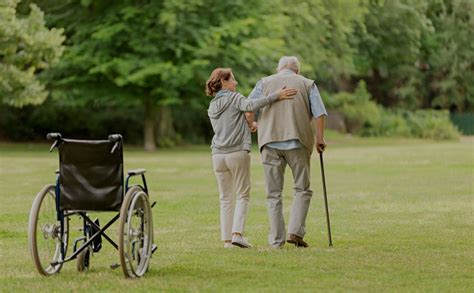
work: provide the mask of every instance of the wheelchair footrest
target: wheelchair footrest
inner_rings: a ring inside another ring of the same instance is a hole
[[[152,255],[157,249],[157,245],[155,244],[152,245],[152,251],[151,249]]]

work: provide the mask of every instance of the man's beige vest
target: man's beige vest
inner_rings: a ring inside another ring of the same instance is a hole
[[[312,117],[310,109],[309,98],[311,87],[314,81],[297,74],[289,70],[284,70],[276,74],[263,79],[263,96],[267,96],[278,91],[284,86],[297,89],[298,93],[291,99],[276,102],[266,106],[260,110],[258,121],[258,142],[260,150],[266,143],[284,141],[295,139],[299,140],[303,146],[312,152],[314,144],[314,140],[311,125],[311,121]]]

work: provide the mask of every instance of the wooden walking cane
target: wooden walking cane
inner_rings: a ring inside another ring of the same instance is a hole
[[[327,196],[326,187],[325,176],[324,169],[323,156],[323,152],[319,153],[321,170],[323,186],[324,196],[325,207],[326,213],[327,224],[329,241],[329,245],[331,248],[332,244],[331,230],[330,223],[329,212]]]

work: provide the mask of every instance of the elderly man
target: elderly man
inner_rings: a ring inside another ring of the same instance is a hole
[[[267,200],[270,225],[269,243],[275,248],[281,248],[287,242],[299,247],[307,247],[308,245],[303,239],[305,232],[305,223],[312,195],[310,188],[310,159],[314,145],[314,136],[316,140],[316,149],[319,153],[323,152],[326,146],[324,139],[324,119],[327,114],[315,82],[300,75],[300,64],[297,58],[292,56],[285,56],[280,59],[277,69],[278,73],[261,79],[256,85],[249,98],[256,99],[269,94],[284,87],[289,87],[299,89],[294,99],[272,104],[264,107],[257,112],[258,124],[258,142],[265,174]],[[292,171],[295,191],[288,227],[288,237],[286,238],[285,225],[282,206],[282,196],[285,168],[287,164]],[[314,124],[315,135],[310,123]]]

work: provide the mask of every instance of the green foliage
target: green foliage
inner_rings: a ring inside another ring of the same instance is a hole
[[[257,75],[265,70],[261,62],[264,55],[271,60],[272,65],[278,57],[278,48],[283,46],[283,42],[279,38],[283,32],[282,16],[262,13],[265,7],[262,3],[227,2],[198,0],[196,1],[167,1],[144,3],[140,5],[131,4],[127,1],[117,1],[110,3],[99,1],[91,3],[85,8],[77,3],[65,4],[63,10],[76,9],[76,13],[71,19],[68,13],[65,18],[55,17],[52,22],[67,26],[68,46],[61,64],[49,79],[57,89],[65,89],[62,93],[63,97],[71,94],[68,89],[73,85],[81,88],[82,100],[86,96],[102,99],[119,94],[127,99],[143,100],[151,99],[156,106],[167,105],[179,105],[198,96],[203,97],[203,85],[211,70],[218,66],[229,66],[235,69],[237,77],[244,74]],[[246,79],[243,83],[249,90],[251,85]],[[72,25],[79,21],[80,25]]]
[[[4,105],[0,105],[0,137],[18,141],[44,141],[47,133],[52,132],[60,132],[66,137],[89,139],[106,139],[110,133],[121,133],[127,143],[137,144],[143,142],[142,121],[143,111],[140,107],[117,105],[109,105],[109,106],[89,104],[79,107],[47,99],[42,105],[36,106],[26,106],[20,109],[10,106]]]
[[[291,18],[285,37],[288,48],[285,53],[289,55],[296,55],[300,57],[302,62],[302,72],[322,83],[327,88],[334,88],[334,83],[337,87],[341,80],[345,80],[349,75],[355,73],[353,58],[357,48],[351,45],[349,41],[356,28],[355,24],[361,24],[364,16],[368,11],[366,1],[324,0],[310,0],[306,1],[284,1],[283,11]]]
[[[372,128],[380,122],[380,107],[374,102],[371,99],[370,93],[368,93],[365,83],[366,82],[360,81],[354,93],[342,92],[336,94],[327,99],[326,106],[330,109],[334,109],[339,111],[344,115],[348,131],[352,133],[357,133],[361,132],[363,128]]]
[[[419,110],[415,111],[397,110],[387,110],[381,109],[381,115],[378,123],[364,128],[358,133],[363,136],[375,136],[398,137],[411,137],[438,140],[452,140],[459,139],[460,134],[458,129],[453,125],[449,118],[449,114],[447,111],[431,110]]]
[[[424,98],[422,106],[449,109],[453,108],[461,112],[474,106],[474,61],[474,21],[474,1],[468,0],[457,0],[453,1],[431,0],[428,7],[427,14],[434,28],[434,33],[424,33],[422,40],[422,59],[426,68],[423,72],[423,83],[426,90],[422,91]]]
[[[43,84],[41,84],[37,77],[38,73],[46,69],[58,61],[63,51],[62,44],[65,38],[62,33],[63,29],[48,29],[45,25],[43,18],[43,12],[34,4],[30,5],[30,11],[29,15],[22,17],[17,16],[16,9],[19,0],[3,0],[0,4],[0,102],[14,106],[19,107],[29,104],[41,104],[46,98],[48,93]]]
[[[374,136],[397,137],[411,137],[413,136],[405,118],[396,111],[390,110],[385,110],[381,107],[379,116],[378,123],[366,128],[362,129],[360,133],[363,136]]]
[[[386,106],[402,106],[413,109],[419,106],[419,96],[417,91],[420,84],[419,70],[416,65],[420,52],[422,34],[433,31],[430,21],[425,15],[426,5],[424,1],[394,0],[390,1],[370,1],[369,10],[362,25],[358,25],[356,33],[351,40],[358,49],[358,53],[353,56],[360,78],[366,80],[376,101]]]
[[[36,106],[26,106],[20,109],[5,105],[0,105],[0,139],[5,139],[17,141],[44,141],[47,132],[61,132],[64,136],[88,139],[103,139],[112,133],[121,133],[128,144],[138,144],[143,143],[143,108],[139,105],[115,103],[109,102],[107,106],[102,103],[89,102],[79,105],[52,99],[47,99],[43,104]],[[176,118],[174,125],[177,133],[175,141],[168,138],[158,140],[159,147],[169,147],[179,144],[189,143],[196,144],[208,144],[212,135],[212,129],[209,129],[206,111],[197,111],[191,108],[175,109],[174,114]]]
[[[383,136],[427,138],[438,140],[447,140],[459,138],[459,132],[451,122],[447,111],[424,110],[411,111],[391,109],[385,109],[374,102],[366,88],[365,83],[361,81],[353,93],[342,92],[330,97],[326,102],[327,108],[341,112],[344,116],[346,125],[348,132],[365,136]]]
[[[419,108],[455,109],[461,111],[472,108],[474,104],[474,84],[470,81],[474,80],[474,46],[471,40],[474,39],[474,2],[470,0],[432,0],[428,1],[410,0],[394,0],[390,1],[371,1],[364,21],[357,23],[356,33],[351,40],[358,52],[353,55],[357,70],[356,77],[366,80],[369,89],[377,102],[386,106],[402,107],[413,110]]]
[[[210,73],[216,67],[232,67],[238,79],[243,76],[240,90],[249,91],[254,81],[274,66],[284,45],[282,38],[286,17],[277,12],[268,14],[266,4],[261,2],[197,0],[193,1],[144,1],[139,4],[125,1],[105,1],[71,1],[56,5],[55,15],[51,19],[52,24],[65,26],[68,37],[67,46],[64,56],[56,70],[46,77],[54,88],[53,96],[57,99],[73,101],[96,100],[105,102],[120,99],[125,103],[136,102],[145,108],[145,127],[152,127],[157,108],[166,107],[197,107],[202,112],[209,102],[204,93],[204,84]],[[173,125],[168,121],[159,120],[167,125]],[[160,139],[167,140],[160,132]],[[74,9],[74,14],[68,13]]]
[[[415,137],[435,139],[436,140],[446,140],[455,139],[459,138],[459,132],[449,119],[449,113],[446,111],[424,110],[418,110],[412,113],[408,112],[404,114],[406,120],[409,127],[411,131],[411,135]]]
[[[333,1],[318,0],[296,1],[284,1],[281,10],[292,19],[285,35],[287,47],[286,54],[301,56],[303,73],[315,79],[322,88],[330,92],[353,91],[360,79],[366,81],[367,87],[377,103],[391,107],[402,107],[407,109],[430,108],[456,109],[462,111],[473,108],[473,91],[474,45],[470,40],[474,39],[474,2],[469,0],[432,0],[428,1],[412,0]]]
[[[408,121],[397,109],[448,109],[454,112],[468,112],[474,110],[474,12],[474,0],[353,0],[311,0],[299,1],[281,0],[255,1],[183,0],[140,1],[40,0],[23,0],[5,0],[0,5],[0,96],[3,103],[18,106],[43,103],[48,93],[41,82],[45,83],[56,103],[77,107],[132,108],[142,107],[141,116],[145,141],[156,136],[159,145],[171,145],[181,140],[197,142],[207,141],[211,131],[205,111],[209,102],[204,93],[204,83],[214,67],[232,67],[239,83],[238,91],[247,94],[261,77],[273,73],[281,55],[296,55],[301,59],[302,73],[315,80],[320,88],[331,96],[326,105],[344,112],[351,132],[366,135],[412,136]],[[43,9],[48,27],[63,27],[67,37],[64,55],[58,64],[49,70],[62,53],[62,30],[46,28],[39,6]]]

